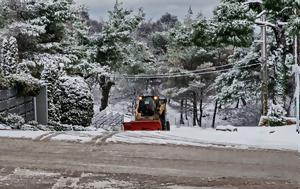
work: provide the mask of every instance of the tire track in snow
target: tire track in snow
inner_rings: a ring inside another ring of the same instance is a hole
[[[61,134],[64,134],[64,132],[53,132],[41,138],[40,141],[50,141],[52,138],[57,136]]]
[[[51,132],[43,134],[33,140],[36,141],[42,141],[43,138],[44,140],[44,138],[49,136],[53,134],[55,132]]]
[[[106,140],[110,138],[119,133],[121,132],[115,131],[113,132],[107,132],[103,134],[103,135],[98,138],[97,137],[95,141],[94,139],[96,145],[102,144],[101,145],[106,143]]]

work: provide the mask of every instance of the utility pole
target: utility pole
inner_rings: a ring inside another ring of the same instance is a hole
[[[299,67],[298,60],[298,44],[299,40],[297,35],[295,35],[294,40],[294,58],[296,71],[295,73],[296,91],[296,116],[297,132],[300,133],[299,118],[300,120],[300,91],[299,70],[298,65]],[[295,15],[297,15],[297,9],[295,9]]]
[[[262,84],[261,88],[262,96],[262,113],[265,117],[267,115],[268,111],[268,78],[267,59],[267,47],[266,28],[266,24],[262,24],[261,28],[262,32]],[[262,23],[265,23],[266,21],[266,13],[265,13],[261,15],[261,19]]]
[[[294,51],[295,67],[297,68],[295,74],[296,90],[296,117],[297,131],[299,134],[300,130],[299,124],[300,114],[299,116],[300,112],[300,96],[299,92],[300,88],[299,77],[298,58],[298,38],[299,37],[295,36],[294,41],[294,49],[295,53]]]

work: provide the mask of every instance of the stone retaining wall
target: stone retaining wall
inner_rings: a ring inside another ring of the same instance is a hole
[[[9,113],[16,114],[23,117],[27,122],[35,119],[34,106],[34,101],[33,97],[18,97],[17,94],[17,90],[12,88],[11,89],[5,90],[0,90],[0,113],[8,112]]]

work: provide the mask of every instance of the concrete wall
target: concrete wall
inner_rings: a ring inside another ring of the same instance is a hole
[[[22,116],[27,122],[30,121],[35,120],[35,116],[34,103],[33,97],[18,97],[17,94],[17,90],[12,88],[13,89],[4,90],[0,90],[0,113],[2,113],[4,112],[16,114]]]

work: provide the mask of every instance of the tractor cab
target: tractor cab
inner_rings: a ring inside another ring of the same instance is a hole
[[[136,108],[135,113],[135,121],[129,122],[123,124],[124,128],[124,130],[168,130],[170,129],[170,125],[168,121],[166,121],[166,104],[167,100],[165,99],[161,99],[157,96],[139,96],[138,99]]]

